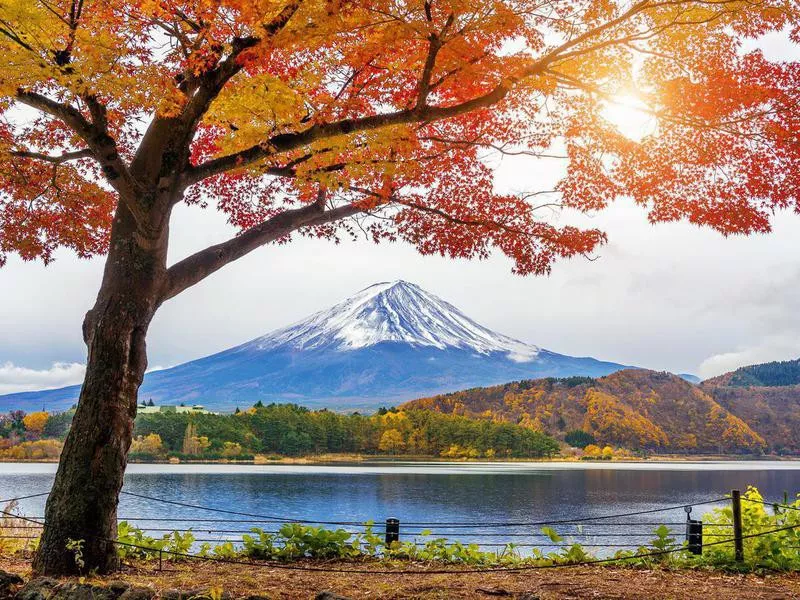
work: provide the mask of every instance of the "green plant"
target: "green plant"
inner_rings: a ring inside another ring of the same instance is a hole
[[[352,534],[343,529],[329,530],[323,528],[293,523],[283,525],[278,531],[278,540],[282,542],[282,548],[278,554],[279,558],[288,560],[300,558],[353,558],[361,554],[360,548],[354,548],[349,542]]]
[[[174,531],[164,536],[164,538],[157,543],[163,543],[162,548],[164,551],[172,553],[170,556],[172,560],[186,559],[184,555],[189,554],[195,541],[195,537],[192,531],[189,530],[182,533],[178,531]]]
[[[240,551],[235,547],[231,541],[227,541],[214,547],[212,551],[214,556],[221,559],[234,559],[240,557]]]
[[[278,555],[278,549],[275,545],[275,536],[266,532],[259,528],[252,528],[251,531],[256,535],[254,536],[247,534],[243,535],[243,555],[249,558],[257,559],[270,560],[275,559]]]
[[[479,545],[451,541],[443,537],[430,538],[431,531],[422,531],[418,537],[386,545],[382,535],[374,531],[374,523],[366,522],[362,534],[295,523],[282,525],[276,534],[256,527],[243,536],[240,543],[230,540],[214,545],[205,542],[197,548],[194,533],[174,531],[158,539],[149,536],[142,530],[123,521],[118,527],[119,552],[122,557],[149,560],[158,557],[160,551],[168,553],[171,561],[184,554],[225,559],[249,558],[258,560],[345,559],[411,560],[415,561],[452,563],[479,567],[587,563],[595,558],[583,545],[566,541],[554,528],[544,527],[541,531],[558,550],[547,553],[536,547],[522,555],[513,543],[495,552],[483,550]],[[735,564],[731,537],[732,514],[730,506],[716,509],[704,516],[704,550],[702,556],[690,555],[668,527],[662,525],[655,529],[650,543],[636,549],[618,551],[613,556],[621,564],[651,568],[655,566],[686,567],[706,566],[742,570],[800,570],[800,499],[767,507],[757,489],[750,487],[743,496],[742,509],[744,534],[765,533],[745,540],[745,564]],[[74,542],[69,548],[76,553],[76,560],[82,560],[82,542]]]
[[[763,534],[744,538],[744,563],[738,565],[735,561],[732,533],[733,516],[731,505],[716,509],[704,518],[705,545],[703,556],[693,560],[697,563],[741,570],[765,569],[772,570],[800,570],[800,495],[792,504],[786,499],[783,504],[769,505],[764,504],[763,498],[755,487],[749,486],[742,496],[741,508],[742,520],[742,530],[744,535]]]
[[[68,539],[65,545],[66,550],[73,553],[74,561],[80,572],[84,570],[85,564],[83,557],[83,552],[84,540],[78,540]]]
[[[132,525],[126,521],[122,521],[118,524],[117,533],[117,552],[120,558],[146,560],[158,557],[159,551],[163,550],[166,544],[166,539],[158,540],[148,535],[141,529]]]

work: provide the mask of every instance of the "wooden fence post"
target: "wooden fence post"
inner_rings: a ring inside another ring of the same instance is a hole
[[[735,560],[738,564],[744,561],[743,535],[742,528],[741,501],[741,497],[740,490],[732,490],[731,497],[732,503],[733,525],[733,529],[735,553]]]

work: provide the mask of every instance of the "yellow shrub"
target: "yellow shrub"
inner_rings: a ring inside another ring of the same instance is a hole
[[[46,424],[49,417],[49,413],[42,411],[27,414],[23,419],[23,424],[26,430],[37,434],[41,434]]]

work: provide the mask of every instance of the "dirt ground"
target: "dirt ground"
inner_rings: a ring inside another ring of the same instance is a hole
[[[528,600],[573,599],[667,599],[671,600],[800,599],[800,574],[738,575],[707,571],[674,571],[608,567],[567,567],[517,573],[380,575],[302,572],[263,567],[212,563],[184,563],[164,566],[166,570],[159,572],[150,565],[140,568],[126,567],[124,572],[107,578],[93,578],[88,582],[96,584],[121,579],[132,584],[148,586],[160,592],[171,589],[192,590],[202,593],[221,588],[235,599],[255,595],[278,599],[311,599],[324,590],[354,599],[379,598],[395,599],[516,598]],[[19,559],[0,559],[0,568],[29,577],[30,562]],[[346,568],[372,568],[368,565],[326,563],[326,566]],[[413,569],[425,567],[414,564]]]

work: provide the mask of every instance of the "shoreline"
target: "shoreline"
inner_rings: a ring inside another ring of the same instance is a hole
[[[629,457],[609,460],[562,457],[541,458],[473,459],[464,458],[456,459],[433,456],[405,455],[323,454],[297,457],[279,456],[257,456],[252,459],[241,460],[229,459],[205,459],[189,460],[176,458],[160,460],[129,460],[128,465],[230,465],[234,466],[285,465],[301,465],[372,464],[382,465],[420,463],[450,465],[454,464],[475,465],[503,465],[528,464],[557,465],[561,464],[573,466],[582,465],[592,468],[615,465],[625,465],[715,463],[800,463],[800,456],[746,455],[677,455],[673,454],[653,455],[646,458]],[[59,459],[51,458],[41,459],[0,459],[0,464],[57,464]]]

